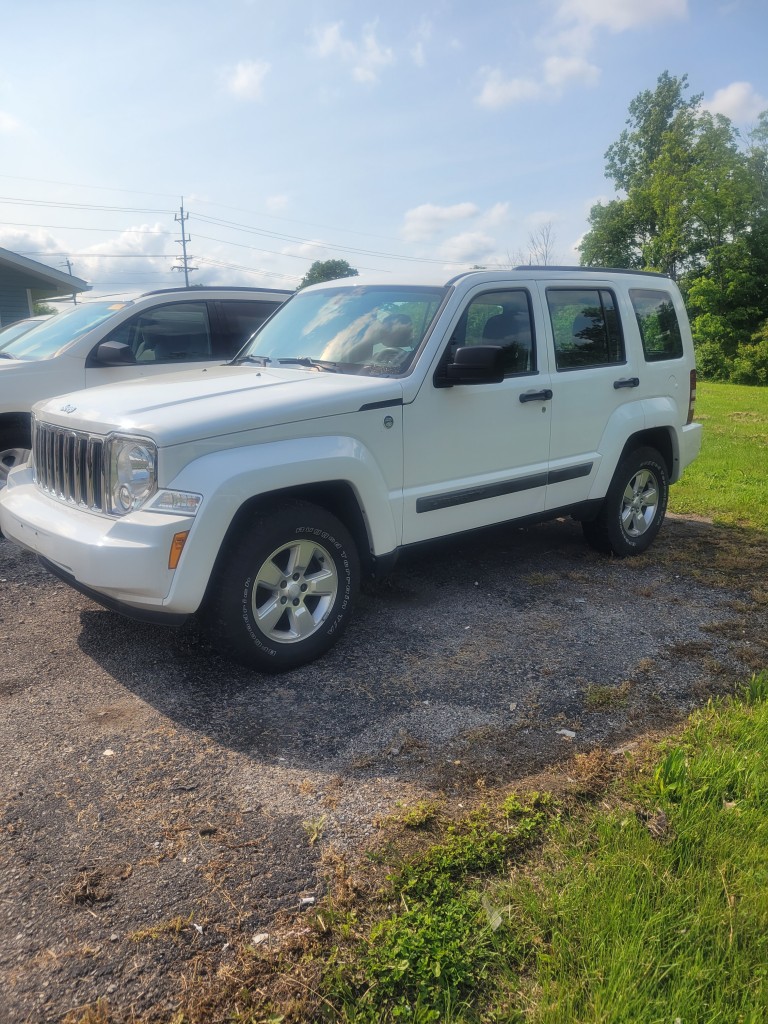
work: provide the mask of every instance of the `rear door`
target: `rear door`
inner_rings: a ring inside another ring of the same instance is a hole
[[[562,508],[587,499],[603,453],[606,449],[605,431],[616,427],[616,415],[621,412],[632,419],[634,409],[642,424],[641,404],[632,400],[641,397],[642,381],[629,361],[627,340],[619,310],[619,298],[614,288],[597,284],[576,285],[571,283],[540,285],[552,363],[552,418],[549,478],[546,500],[547,511]]]

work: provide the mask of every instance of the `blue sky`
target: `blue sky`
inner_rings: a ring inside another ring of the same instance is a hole
[[[362,0],[243,0],[106,3],[102,0],[26,0],[3,8],[0,84],[0,246],[60,268],[66,258],[97,294],[132,293],[181,283],[182,275],[170,269],[181,250],[176,213],[184,196],[194,283],[294,287],[314,259],[343,258],[362,271],[388,279],[441,279],[471,264],[504,265],[528,258],[531,235],[548,225],[557,261],[573,263],[591,204],[614,194],[604,175],[604,152],[624,128],[629,102],[640,90],[654,89],[659,73],[688,74],[692,93],[703,93],[709,108],[727,114],[744,133],[768,104],[768,5],[765,0],[440,0],[375,4]]]

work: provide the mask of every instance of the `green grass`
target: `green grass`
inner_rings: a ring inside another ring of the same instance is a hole
[[[530,998],[528,1015],[508,1017],[538,1024],[569,1024],[607,1022],[764,1022],[768,1013],[768,761],[764,755],[768,742],[768,673],[760,674],[742,700],[729,699],[695,714],[684,733],[662,756],[652,777],[628,804],[626,793],[615,809],[563,824],[542,859],[558,865],[550,872],[538,869],[520,885],[501,887],[496,898],[505,897],[515,943],[526,942],[533,952],[524,986]]]
[[[695,419],[703,424],[702,454],[685,471],[680,482],[672,486],[669,507],[674,513],[702,515],[720,523],[748,526],[768,531],[768,388],[703,382],[698,385]]]
[[[658,749],[655,765],[643,758],[599,804],[558,802],[535,794],[521,800],[511,795],[496,811],[488,807],[448,826],[441,839],[396,867],[378,898],[386,912],[352,945],[342,941],[324,983],[322,1019],[360,1024],[408,1021],[466,1024],[485,1022],[540,1024],[732,1024],[759,1024],[768,1014],[768,757],[768,673],[762,672],[738,698],[720,699],[694,715],[676,738]]]

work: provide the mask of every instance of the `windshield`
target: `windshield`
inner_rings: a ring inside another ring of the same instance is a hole
[[[237,359],[315,366],[345,372],[375,375],[398,375],[408,369],[445,295],[443,287],[387,286],[346,286],[314,292],[300,292],[279,309],[257,334],[252,337]]]
[[[42,323],[42,320],[25,319],[14,323],[4,328],[0,329],[0,349],[4,348],[12,341]]]
[[[99,302],[90,302],[79,305],[68,312],[59,314],[36,326],[2,348],[3,357],[21,360],[37,360],[49,358],[64,346],[75,340],[100,323],[126,307],[130,302],[105,301]]]

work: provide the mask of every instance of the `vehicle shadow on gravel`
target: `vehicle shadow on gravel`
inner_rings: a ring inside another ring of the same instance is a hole
[[[174,722],[261,763],[281,763],[302,771],[324,767],[349,777],[396,776],[439,786],[483,779],[497,783],[596,744],[618,744],[643,729],[665,725],[766,656],[757,632],[747,652],[738,643],[748,609],[759,617],[762,606],[749,595],[760,578],[753,558],[748,579],[737,553],[744,550],[743,531],[671,517],[653,548],[641,557],[622,560],[597,555],[583,542],[579,525],[568,519],[527,529],[497,528],[406,552],[391,577],[365,589],[351,627],[333,651],[315,663],[279,676],[264,675],[233,664],[213,652],[193,625],[176,630],[134,623],[108,612],[82,610],[80,647],[124,686]],[[765,556],[765,536],[750,534],[751,550]]]

